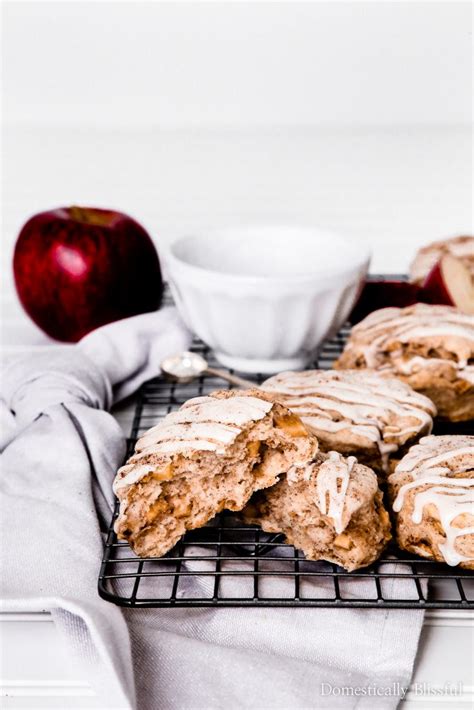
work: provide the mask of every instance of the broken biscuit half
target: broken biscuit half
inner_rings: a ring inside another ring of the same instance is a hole
[[[299,418],[269,395],[258,390],[225,390],[189,400],[177,411],[170,413],[138,440],[134,454],[118,472],[114,482],[114,491],[120,501],[119,514],[115,524],[118,539],[127,540],[136,554],[142,557],[162,556],[173,547],[187,530],[201,527],[222,510],[240,511],[255,491],[274,485],[282,474],[295,464],[303,464],[313,458],[318,448],[317,439],[308,431]]]
[[[369,468],[358,463],[354,456],[346,458],[337,452],[316,454],[315,460],[303,466],[293,466],[279,482],[270,489],[257,493],[243,511],[244,520],[248,523],[260,525],[264,531],[272,533],[284,533],[287,542],[303,552],[307,560],[322,560],[334,563],[350,571],[369,565],[378,559],[391,538],[389,516],[383,505],[376,474]]]

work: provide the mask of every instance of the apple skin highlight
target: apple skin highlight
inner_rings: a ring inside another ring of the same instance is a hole
[[[430,271],[422,285],[423,298],[426,303],[452,306],[456,306],[454,299],[449,290],[448,286],[445,282],[445,277],[442,266],[442,259],[436,263],[436,264],[431,271]]]
[[[115,211],[92,208],[73,207],[56,209],[34,215],[22,228],[15,247],[13,265],[16,289],[24,309],[36,324],[51,337],[66,342],[75,342],[92,330],[109,322],[158,309],[162,299],[163,283],[158,255],[149,235],[137,222],[127,215]]]

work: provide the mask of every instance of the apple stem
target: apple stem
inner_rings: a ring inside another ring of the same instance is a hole
[[[76,205],[74,205],[69,208],[69,212],[72,218],[73,219],[84,223],[88,223],[91,221],[89,217],[88,210]]]

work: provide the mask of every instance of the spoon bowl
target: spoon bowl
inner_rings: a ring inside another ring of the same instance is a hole
[[[201,375],[207,370],[208,364],[206,360],[197,353],[189,351],[183,351],[183,352],[175,354],[164,359],[161,363],[161,370],[163,375],[168,379],[185,384],[190,382]]]
[[[160,365],[162,374],[168,379],[175,382],[186,384],[191,382],[198,377],[207,376],[218,377],[234,385],[248,389],[253,389],[258,387],[257,383],[246,380],[225,371],[209,367],[207,361],[202,356],[197,353],[189,351],[184,351],[175,354],[164,359]]]

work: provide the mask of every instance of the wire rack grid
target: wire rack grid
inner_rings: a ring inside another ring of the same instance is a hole
[[[332,563],[307,561],[299,551],[284,542],[283,536],[266,534],[256,526],[243,525],[236,515],[224,511],[203,528],[188,532],[174,548],[162,558],[141,559],[135,556],[126,542],[118,541],[113,529],[118,507],[116,506],[106,539],[98,586],[100,596],[118,605],[130,607],[317,607],[418,608],[438,608],[465,609],[474,608],[474,576],[472,572],[405,554],[392,545],[372,567],[349,573]],[[206,394],[223,387],[223,380],[206,377],[185,385],[171,384],[160,377],[145,384],[138,395],[128,452],[132,452],[136,439],[166,414],[178,408],[189,398]],[[345,326],[333,339],[324,343],[314,364],[317,368],[329,368],[342,350],[349,330]],[[200,341],[194,341],[193,349],[206,357],[211,365],[217,365],[211,353]],[[436,433],[466,433],[469,426],[439,426]],[[248,378],[259,384],[263,378],[258,376]]]

